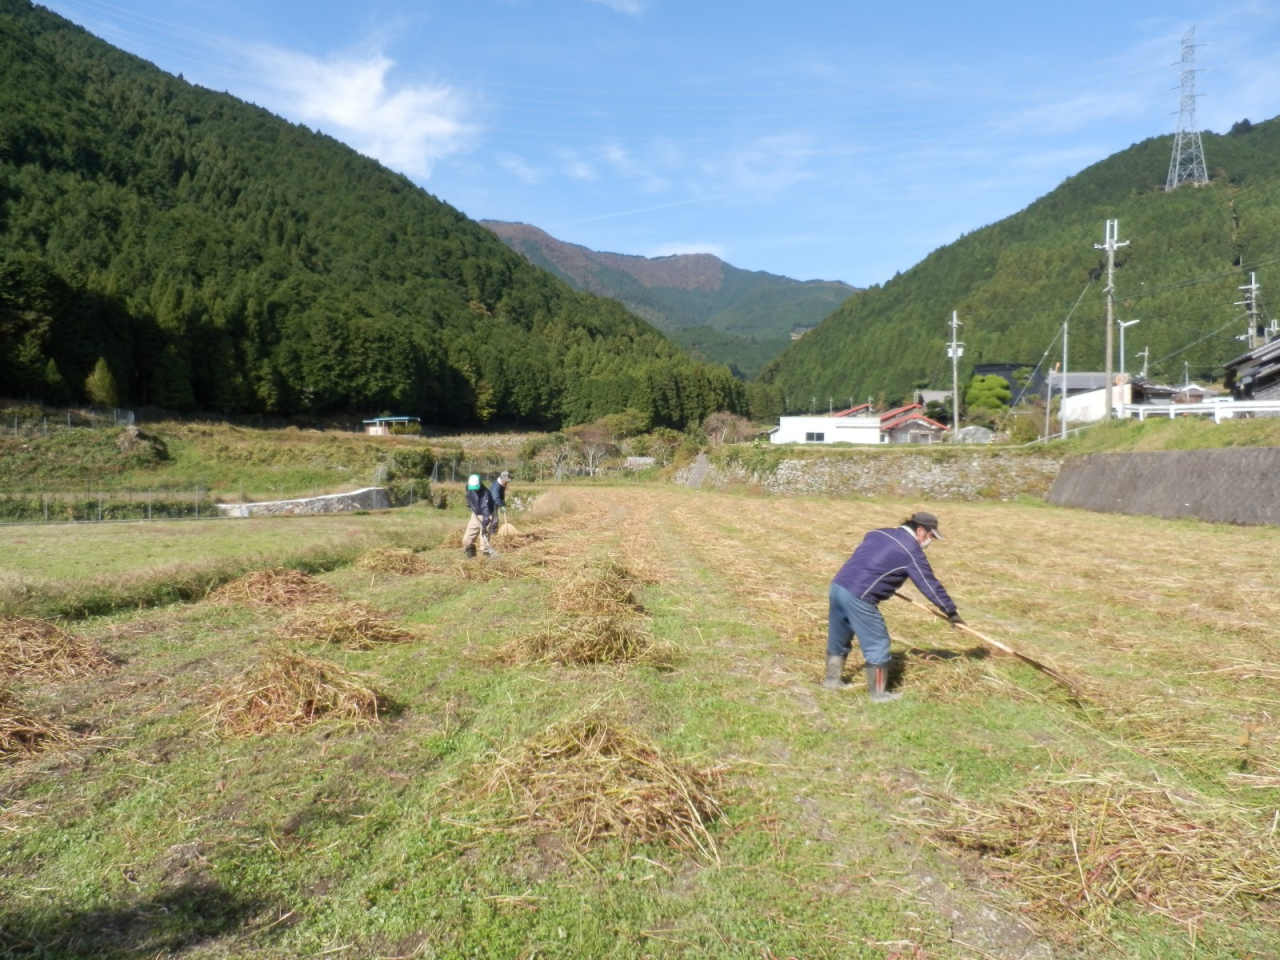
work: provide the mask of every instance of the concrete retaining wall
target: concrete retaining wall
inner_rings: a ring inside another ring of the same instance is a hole
[[[1253,525],[1280,524],[1280,447],[1259,447],[1177,451],[1102,454],[1066,460],[1047,498],[1054,504],[1100,511]]]
[[[935,456],[930,453],[883,451],[782,460],[771,470],[753,472],[735,463],[713,462],[701,484],[703,490],[739,485],[756,485],[773,494],[814,494],[830,496],[885,496],[947,500],[1007,500],[1026,494],[1044,497],[1057,474],[1061,460],[1051,455],[984,450],[979,452],[941,451]],[[674,474],[675,483],[688,482],[689,467]]]
[[[391,506],[387,490],[381,487],[371,487],[348,493],[328,495],[311,498],[270,502],[239,504],[215,504],[222,516],[237,517],[299,515],[310,515],[370,510],[387,509]]]

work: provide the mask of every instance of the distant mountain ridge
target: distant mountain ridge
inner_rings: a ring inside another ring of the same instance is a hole
[[[793,328],[815,326],[856,292],[856,288],[839,281],[800,281],[766,272],[741,270],[708,253],[681,254],[654,258],[597,251],[554,238],[536,226],[498,221],[479,221],[531,262],[553,273],[580,290],[615,299],[668,334],[676,342],[702,359],[731,364],[746,376],[753,376],[764,364],[787,348]]]

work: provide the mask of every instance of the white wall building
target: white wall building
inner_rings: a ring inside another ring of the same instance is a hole
[[[879,415],[838,417],[816,416],[781,416],[779,426],[771,432],[771,443],[823,444],[842,443],[873,445],[883,442]]]
[[[1103,388],[1073,395],[1069,393],[1065,400],[1063,412],[1068,423],[1079,422],[1095,422],[1104,419],[1106,408],[1106,390]],[[1131,403],[1131,384],[1126,382],[1112,387],[1112,403],[1117,416],[1123,416],[1123,406]]]

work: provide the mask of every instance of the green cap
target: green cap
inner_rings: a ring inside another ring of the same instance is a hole
[[[481,486],[481,477],[477,474],[472,474],[468,477],[467,490],[478,490]]]

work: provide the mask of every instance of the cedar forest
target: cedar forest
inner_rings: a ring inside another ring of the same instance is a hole
[[[103,358],[123,403],[184,411],[292,415],[394,412],[450,424],[505,423],[552,426],[584,422],[631,408],[655,425],[683,427],[719,410],[747,412],[749,391],[760,414],[768,413],[772,389],[742,384],[722,365],[696,362],[616,302],[577,292],[508,249],[496,236],[405,179],[331,139],[223,94],[197,88],[120,51],[26,0],[0,0],[0,394],[55,402],[84,400],[86,381]]]

